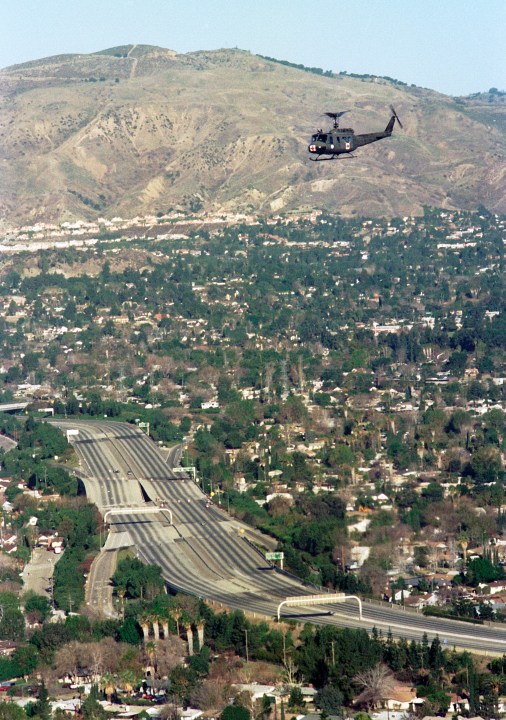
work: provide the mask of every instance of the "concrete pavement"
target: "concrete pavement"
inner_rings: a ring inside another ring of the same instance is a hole
[[[25,591],[32,591],[39,595],[42,595],[52,599],[52,579],[55,565],[62,556],[44,548],[34,548],[30,561],[26,564],[21,577],[22,577]]]
[[[111,581],[117,566],[117,559],[118,551],[112,550],[102,550],[95,558],[91,566],[85,587],[85,600],[87,607],[108,618],[116,618],[117,616],[113,603],[113,586]]]

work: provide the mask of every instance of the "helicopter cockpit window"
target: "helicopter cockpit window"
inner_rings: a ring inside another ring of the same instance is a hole
[[[319,134],[317,138],[318,141],[326,143],[327,141],[327,134]]]

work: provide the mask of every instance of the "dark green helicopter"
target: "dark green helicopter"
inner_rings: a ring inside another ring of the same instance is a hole
[[[332,160],[337,159],[339,155],[350,155],[356,149],[362,146],[375,142],[392,135],[395,122],[396,120],[400,127],[403,127],[394,108],[390,106],[392,114],[385,130],[374,133],[368,133],[355,135],[353,128],[339,128],[339,118],[349,111],[343,111],[336,113],[328,112],[324,114],[333,119],[333,127],[326,132],[319,130],[312,136],[308,149],[309,153],[317,156],[309,158],[314,161]]]

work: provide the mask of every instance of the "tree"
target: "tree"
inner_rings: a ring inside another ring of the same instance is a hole
[[[288,709],[293,710],[301,709],[304,705],[304,698],[301,690],[299,686],[295,686],[291,688],[288,703]]]
[[[427,487],[422,489],[421,495],[430,502],[438,502],[442,500],[444,496],[444,489],[439,483],[435,482],[430,482]]]
[[[2,602],[4,610],[2,618],[0,622],[0,639],[7,640],[21,640],[24,638],[25,628],[25,622],[23,614],[14,603],[10,602],[7,598],[8,593],[2,593]]]
[[[47,597],[39,595],[32,591],[25,593],[24,602],[25,612],[36,616],[36,619],[40,622],[44,622],[51,614],[52,609],[49,601]]]
[[[462,376],[466,367],[467,359],[467,353],[462,351],[454,351],[450,356],[446,364],[446,369],[451,373],[456,376]]]
[[[33,714],[42,720],[50,720],[51,716],[51,709],[48,692],[43,681],[39,688],[37,699],[33,706]]]
[[[234,705],[228,705],[223,711],[220,716],[221,720],[250,720],[251,715],[248,709],[240,705]]]
[[[120,678],[121,686],[125,691],[128,695],[132,695],[135,687],[139,685],[139,679],[137,673],[130,669],[126,669],[121,673]]]
[[[161,570],[158,566],[152,565],[146,565],[136,558],[126,557],[119,562],[117,569],[113,577],[114,586],[125,588],[125,597],[132,599],[143,598],[147,599],[156,596],[163,588],[164,583],[161,574]]]
[[[355,684],[362,688],[362,690],[356,701],[364,704],[368,707],[375,707],[392,690],[393,684],[393,675],[387,666],[381,663],[359,673],[358,672],[354,679]]]
[[[471,474],[474,479],[475,483],[479,485],[487,483],[500,482],[504,476],[504,472],[500,453],[498,449],[491,445],[486,445],[477,449],[472,456],[470,464]]]
[[[38,653],[36,648],[30,644],[18,646],[12,657],[13,661],[19,669],[20,674],[26,677],[34,671],[38,664]]]
[[[79,668],[85,664],[84,655],[84,646],[80,643],[76,641],[67,643],[58,649],[55,655],[53,663],[56,671],[59,676],[67,675],[75,680],[79,673]]]
[[[0,720],[26,720],[26,714],[24,710],[19,706],[12,702],[0,702]]]
[[[111,702],[112,695],[114,694],[115,688],[114,676],[110,672],[106,672],[101,675],[100,680],[100,687],[103,691],[108,701]]]
[[[204,679],[195,689],[191,698],[192,706],[200,708],[207,714],[211,711],[220,712],[228,705],[229,699],[228,700],[230,686],[224,676],[212,676]]]
[[[119,630],[119,639],[123,642],[135,645],[139,644],[142,638],[142,633],[140,630],[139,625],[134,618],[128,617],[124,621]]]
[[[340,716],[342,712],[343,697],[341,692],[337,687],[330,685],[326,685],[315,695],[315,703],[323,713],[330,715],[336,715]]]
[[[466,573],[466,578],[469,583],[474,586],[483,583],[489,583],[504,577],[504,571],[502,567],[498,565],[494,565],[489,558],[475,558],[468,563]]]
[[[98,689],[96,685],[93,685],[88,696],[82,704],[82,714],[83,720],[107,720],[107,713],[98,701]]]

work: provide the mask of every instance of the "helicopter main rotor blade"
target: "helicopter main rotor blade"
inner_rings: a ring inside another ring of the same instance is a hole
[[[331,118],[336,119],[349,112],[347,109],[346,111],[342,111],[337,113],[331,112],[326,112],[323,114]]]

